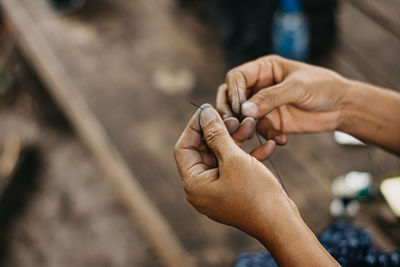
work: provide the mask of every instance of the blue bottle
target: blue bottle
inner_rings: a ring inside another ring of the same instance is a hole
[[[310,37],[308,24],[302,10],[301,0],[280,0],[278,9],[274,14],[272,30],[272,44],[274,53],[278,54],[284,57],[305,62],[309,56],[309,49]]]

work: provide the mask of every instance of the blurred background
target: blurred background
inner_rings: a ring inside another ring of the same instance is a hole
[[[214,104],[216,89],[224,80],[225,73],[238,64],[272,53],[330,68],[349,78],[365,81],[399,91],[400,79],[400,2],[396,0],[377,1],[371,0],[270,0],[206,0],[0,0],[1,11],[0,22],[0,266],[191,266],[232,266],[240,252],[265,250],[257,241],[235,229],[214,222],[198,213],[186,202],[172,154],[175,143],[195,109],[189,102]],[[289,195],[299,207],[305,221],[317,235],[327,228],[336,217],[345,218],[366,228],[373,234],[375,247],[387,252],[398,249],[400,242],[400,221],[380,190],[381,181],[400,174],[400,159],[374,146],[363,144],[338,132],[290,136],[288,145],[278,148],[272,158],[284,182]],[[244,149],[252,149],[258,144],[252,139]]]

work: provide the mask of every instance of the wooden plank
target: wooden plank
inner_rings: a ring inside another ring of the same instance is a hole
[[[345,50],[347,61],[351,63],[356,69],[359,72],[369,79],[374,78],[383,81],[393,89],[399,89],[400,83],[400,77],[398,73],[400,69],[400,39],[393,35],[367,16],[346,1],[342,1],[338,11],[338,46],[337,51],[341,50]]]
[[[96,2],[96,11],[70,16],[57,15],[47,7],[47,1],[38,1],[22,0],[24,5],[56,56],[62,61],[63,66],[82,94],[107,132],[116,148],[123,156],[150,198],[157,206],[182,241],[186,249],[196,256],[201,266],[218,266],[230,264],[237,254],[243,251],[264,249],[256,240],[234,229],[218,224],[199,214],[186,202],[172,155],[173,146],[194,109],[188,102],[190,98],[199,102],[207,101],[212,102],[216,80],[222,80],[222,62],[206,51],[198,55],[199,48],[192,49],[193,41],[182,42],[180,38],[188,38],[186,32],[179,31],[180,37],[175,34],[177,30],[170,32],[159,26],[170,22],[153,13],[139,2],[113,1]],[[173,69],[184,67],[195,73],[197,82],[193,91],[175,95],[165,93],[154,85],[154,73],[158,68]]]
[[[400,2],[397,0],[386,0],[382,1],[370,0],[348,0],[353,6],[363,12],[367,15],[378,24],[379,24],[387,30],[395,35],[400,39]]]
[[[400,170],[400,160],[395,156],[378,148],[370,147],[346,148],[335,143],[332,133],[323,133],[321,134],[305,135],[293,136],[291,142],[295,143],[288,146],[288,151],[299,163],[303,165],[309,177],[303,178],[304,183],[309,186],[313,185],[318,193],[311,190],[309,194],[314,199],[324,202],[324,206],[327,207],[333,198],[331,191],[331,184],[334,178],[352,171],[365,171],[369,172],[373,175],[375,186],[386,176],[394,171]],[[396,240],[386,233],[376,225],[373,216],[370,215],[371,209],[368,204],[363,204],[356,221],[373,231],[376,241],[379,246],[388,250],[393,250],[397,248]],[[311,209],[306,212],[313,212]],[[313,204],[314,206],[319,204]]]
[[[139,224],[160,256],[168,266],[193,266],[194,264],[181,246],[178,240],[171,230],[168,224],[153,205],[128,167],[109,139],[103,128],[90,109],[73,82],[66,73],[50,47],[22,5],[17,0],[5,0],[1,2],[4,10],[11,20],[13,24],[23,50],[47,86],[51,93],[72,123],[75,129],[88,146],[116,189],[119,196],[128,209],[132,216]]]

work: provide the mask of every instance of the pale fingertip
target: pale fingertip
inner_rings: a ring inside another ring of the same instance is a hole
[[[212,105],[208,103],[203,103],[205,104],[202,104],[200,108],[202,109],[200,110],[204,110],[208,108],[213,108],[213,106]]]
[[[201,109],[199,117],[199,121],[201,126],[203,127],[207,126],[210,122],[216,119],[216,111],[214,111],[213,107],[211,104],[205,103],[207,104],[203,104],[200,109]]]
[[[256,116],[258,108],[256,104],[250,101],[245,101],[241,106],[241,111],[243,115],[248,117],[252,117],[254,118]]]
[[[273,140],[268,140],[267,143],[268,147],[270,151],[269,156],[268,154],[268,158],[271,154],[272,156],[272,154],[276,148],[277,145],[275,141]]]

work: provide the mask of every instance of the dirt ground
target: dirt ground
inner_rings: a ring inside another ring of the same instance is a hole
[[[0,262],[0,266],[59,266],[160,266],[161,264],[133,221],[128,216],[125,210],[119,203],[104,177],[92,159],[90,154],[71,131],[65,127],[58,128],[51,125],[42,118],[45,103],[38,104],[34,98],[22,88],[16,88],[20,91],[10,104],[0,104],[0,149],[8,134],[17,134],[29,145],[38,149],[40,157],[40,163],[37,176],[38,186],[32,189],[31,195],[25,204],[22,212],[15,217],[0,239],[7,249],[6,255]],[[32,88],[32,83],[27,85]]]

